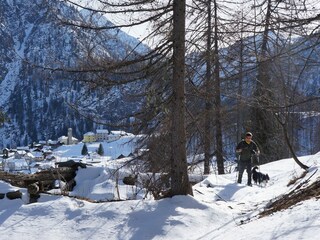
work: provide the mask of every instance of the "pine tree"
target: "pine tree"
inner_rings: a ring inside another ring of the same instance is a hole
[[[97,151],[97,153],[101,156],[105,155],[104,154],[104,150],[102,145],[101,142]]]
[[[87,155],[88,153],[88,149],[86,143],[84,143],[81,153],[81,155]]]

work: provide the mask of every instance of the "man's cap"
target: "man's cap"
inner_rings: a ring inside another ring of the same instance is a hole
[[[246,132],[245,136],[251,136],[252,138],[253,134],[250,132]]]

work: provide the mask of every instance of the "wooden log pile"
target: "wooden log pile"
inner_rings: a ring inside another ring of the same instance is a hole
[[[55,188],[55,181],[62,181],[66,184],[63,191],[71,191],[76,184],[74,178],[75,178],[78,167],[86,168],[86,164],[75,162],[72,160],[68,160],[70,161],[56,163],[56,167],[46,170],[41,171],[33,174],[15,173],[11,173],[0,170],[0,180],[7,182],[14,186],[23,188],[27,188],[29,196],[29,202],[31,203],[36,202],[39,197],[41,192],[45,192],[51,189]],[[4,198],[5,195],[9,199],[21,198],[22,195],[19,190],[15,192],[10,192],[6,194],[0,192],[0,199]]]
[[[44,170],[33,174],[13,173],[5,172],[0,170],[0,179],[11,184],[11,185],[24,188],[28,188],[29,185],[36,183],[39,187],[39,191],[46,191],[52,189],[55,180],[60,180],[66,182],[69,186],[70,190],[72,190],[74,183],[74,178],[76,174],[77,169],[72,167],[61,167],[57,168],[53,168],[48,170]]]

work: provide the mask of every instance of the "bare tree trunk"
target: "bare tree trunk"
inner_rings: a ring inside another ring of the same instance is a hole
[[[205,82],[206,80],[205,89],[206,94],[205,99],[206,99],[205,106],[205,116],[204,139],[204,174],[210,174],[210,160],[212,156],[212,147],[213,143],[212,134],[212,117],[213,111],[212,94],[213,86],[212,81],[211,60],[212,62],[211,45],[212,30],[211,23],[211,0],[208,0],[207,3],[207,35],[206,58],[206,73]]]
[[[294,160],[302,169],[306,170],[310,167],[307,166],[301,162],[299,160],[295,153],[295,151],[294,151],[289,139],[286,126],[285,125],[284,123],[283,125],[282,125],[285,138],[287,145],[289,148],[290,152],[292,155]]]
[[[185,0],[174,0],[173,5],[173,74],[172,85],[173,89],[172,106],[172,150],[171,173],[171,195],[183,195],[192,194],[192,190],[190,188],[187,169],[186,147],[185,110],[185,86],[184,82],[185,78],[185,17],[186,5]]]
[[[243,33],[242,34],[243,22],[243,12],[241,15],[241,26],[239,53],[239,60],[240,58],[239,65],[239,81],[238,90],[237,95],[238,93],[237,108],[237,130],[236,128],[237,134],[236,138],[237,136],[236,142],[239,143],[242,137],[244,127],[243,126],[244,122],[243,113],[243,96],[242,98],[243,92],[243,74],[244,52]]]
[[[290,152],[291,153],[294,160],[302,169],[307,170],[309,168],[308,166],[303,164],[303,163],[299,161],[298,157],[296,155],[291,143],[289,137],[286,124],[288,123],[288,119],[286,116],[285,120],[281,120],[280,114],[276,112],[275,117],[281,126],[283,131],[285,140]]]
[[[272,6],[271,0],[267,0],[267,9],[266,11],[264,31],[262,36],[261,49],[257,51],[261,54],[258,54],[257,61],[258,72],[255,93],[256,104],[253,109],[253,120],[254,118],[253,127],[251,131],[255,132],[255,138],[260,148],[261,152],[260,161],[263,163],[276,159],[272,159],[272,147],[273,146],[269,145],[274,143],[269,139],[274,136],[273,132],[275,131],[273,121],[273,116],[271,112],[267,110],[272,100],[271,91],[270,73],[270,69],[271,61],[267,58],[268,46],[268,39],[269,37]]]
[[[215,30],[214,41],[214,79],[215,109],[215,126],[216,130],[215,134],[216,138],[216,158],[218,170],[218,174],[224,174],[223,148],[222,138],[222,134],[221,111],[221,103],[220,80],[220,69],[219,54],[218,49],[219,51],[218,38],[218,21],[217,10],[218,8],[216,0],[214,0],[214,10],[215,14],[214,19],[215,27],[214,25]]]

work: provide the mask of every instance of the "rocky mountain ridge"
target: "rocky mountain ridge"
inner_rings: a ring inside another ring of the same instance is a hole
[[[125,90],[117,88],[97,91],[89,89],[66,74],[55,70],[61,68],[72,68],[84,63],[89,44],[94,45],[96,53],[102,54],[110,59],[121,58],[139,44],[138,40],[119,30],[106,30],[98,36],[95,32],[85,34],[81,34],[69,26],[63,26],[57,19],[64,17],[75,19],[84,19],[84,14],[60,1],[54,0],[39,0],[35,1],[13,0],[5,0],[0,3],[1,30],[0,35],[0,52],[1,56],[0,63],[0,108],[6,114],[10,121],[6,122],[0,129],[0,147],[14,147],[29,144],[33,141],[54,139],[67,134],[67,129],[71,127],[75,136],[81,139],[85,132],[95,130],[99,125],[70,108],[70,104],[76,105],[85,110],[91,115],[97,115],[105,122],[113,122],[125,114],[137,108],[139,104],[132,102],[126,102]],[[113,24],[103,18],[104,24]],[[140,51],[146,48],[140,46]]]

